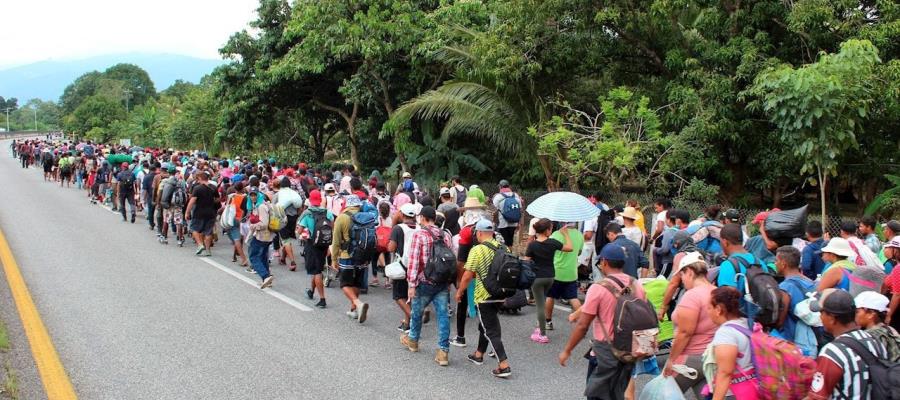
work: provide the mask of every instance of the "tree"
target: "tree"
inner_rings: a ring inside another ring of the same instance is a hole
[[[92,139],[105,142],[115,137],[116,132],[109,130],[109,129],[115,121],[124,119],[126,115],[124,105],[116,101],[103,96],[99,96],[95,95],[88,98],[80,104],[65,122],[65,129],[78,135],[84,135],[89,132],[94,131]]]
[[[70,114],[85,100],[89,97],[94,95],[99,81],[103,76],[99,71],[93,71],[84,74],[79,77],[71,84],[66,87],[59,101],[63,114]]]
[[[174,97],[178,99],[179,101],[183,101],[187,95],[196,85],[190,82],[184,81],[178,78],[174,83],[160,93],[161,95],[165,95]]]
[[[841,50],[836,54],[823,54],[817,62],[797,68],[785,65],[764,72],[756,78],[754,90],[761,99],[763,108],[777,127],[786,142],[792,145],[795,155],[803,161],[800,174],[816,173],[815,183],[819,186],[822,211],[822,220],[826,222],[826,190],[829,176],[835,176],[844,153],[858,146],[857,135],[863,131],[863,122],[875,100],[875,88],[879,80],[873,73],[877,64],[881,62],[876,48],[869,41],[851,40],[841,45]]]
[[[113,66],[104,71],[103,77],[107,79],[122,82],[124,94],[124,97],[128,98],[127,102],[129,106],[134,106],[143,104],[148,100],[157,96],[155,87],[147,72],[134,64],[121,63]],[[123,103],[126,102],[126,98],[122,98]]]

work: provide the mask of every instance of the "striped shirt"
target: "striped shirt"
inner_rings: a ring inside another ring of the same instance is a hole
[[[808,399],[829,399],[868,400],[871,396],[871,387],[867,384],[870,378],[868,365],[849,347],[834,340],[822,348],[817,359],[817,368],[812,380]],[[857,341],[872,352],[875,356],[883,359],[887,357],[885,347],[864,330],[856,330],[845,333],[837,338],[847,338]]]
[[[495,251],[483,243],[474,247],[469,254],[465,264],[465,270],[475,272],[475,281],[474,302],[477,304],[485,303],[490,299],[490,295],[482,283],[482,278],[487,276],[490,266],[493,261]],[[494,238],[487,242],[496,247],[501,246]]]

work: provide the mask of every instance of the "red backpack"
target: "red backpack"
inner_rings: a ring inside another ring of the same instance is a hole
[[[377,252],[382,253],[388,253],[388,244],[392,228],[388,226],[383,225],[379,225],[375,230],[376,238],[376,248]]]
[[[816,363],[812,358],[804,357],[799,347],[789,341],[772,336],[762,331],[762,325],[756,323],[752,332],[746,326],[727,324],[742,333],[750,339],[752,360],[759,385],[758,392],[760,400],[801,400],[805,398],[811,383],[813,375],[816,369]]]

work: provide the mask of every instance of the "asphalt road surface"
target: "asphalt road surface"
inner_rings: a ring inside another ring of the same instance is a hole
[[[142,219],[135,224],[121,222],[121,217],[90,203],[84,191],[44,182],[38,168],[23,170],[4,150],[0,162],[0,223],[71,381],[80,399],[448,399],[581,398],[587,362],[579,356],[587,347],[586,341],[576,350],[568,368],[559,367],[556,359],[570,331],[563,312],[557,311],[555,331],[548,332],[552,343],[542,346],[528,340],[535,324],[533,307],[527,307],[522,315],[501,317],[503,336],[514,375],[507,381],[491,377],[493,362],[477,367],[464,359],[473,350],[478,334],[475,320],[468,319],[466,336],[470,346],[463,349],[451,346],[450,367],[439,367],[432,361],[436,347],[435,323],[424,326],[419,353],[412,354],[399,344],[399,311],[384,288],[373,288],[362,298],[371,305],[368,321],[363,325],[346,318],[347,302],[336,288],[327,289],[328,309],[316,309],[303,293],[308,284],[302,264],[296,273],[273,263],[274,289],[264,291],[250,285],[259,281],[231,262],[229,243],[222,237],[210,258],[196,258],[192,246],[161,245]],[[23,398],[42,398],[45,394],[27,379]],[[11,315],[4,300],[4,316]],[[26,365],[25,372],[33,371],[33,365]]]

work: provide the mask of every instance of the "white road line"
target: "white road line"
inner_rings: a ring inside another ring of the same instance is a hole
[[[561,311],[566,312],[572,312],[572,309],[569,307],[564,306],[560,305],[554,305],[554,308]]]
[[[229,268],[224,266],[217,262],[208,258],[201,258],[201,260],[214,267],[256,288],[259,288],[259,283]],[[272,289],[264,289],[263,292],[299,310],[307,312],[312,311],[311,308],[283,294]]]

